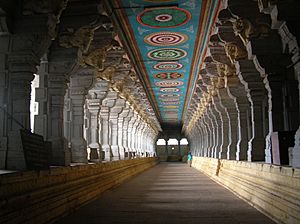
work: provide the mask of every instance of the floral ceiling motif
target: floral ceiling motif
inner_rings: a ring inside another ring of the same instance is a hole
[[[110,9],[113,17],[122,31],[120,35],[129,51],[129,55],[133,64],[138,72],[139,76],[142,80],[145,88],[149,91],[149,97],[152,104],[160,121],[164,123],[181,123],[186,110],[188,106],[197,79],[200,66],[205,55],[208,39],[211,32],[211,28],[214,23],[220,2],[220,0],[123,0],[113,0],[108,3]]]

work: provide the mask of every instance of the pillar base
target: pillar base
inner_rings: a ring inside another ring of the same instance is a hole
[[[111,161],[111,149],[109,145],[102,145],[102,153],[104,153],[104,160],[107,161]]]
[[[125,148],[122,146],[118,146],[119,148],[120,160],[124,160],[125,158]]]
[[[292,161],[291,165],[294,167],[298,167],[299,169],[300,165],[300,128],[299,128],[296,133],[295,136],[295,145],[292,151]]]
[[[115,145],[113,145],[112,147],[111,145],[112,159],[113,161],[118,160],[120,160],[119,149],[119,147]]]

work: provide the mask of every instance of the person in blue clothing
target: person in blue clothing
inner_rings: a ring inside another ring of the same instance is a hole
[[[189,152],[187,158],[188,164],[191,168],[192,160],[192,156],[191,152]]]

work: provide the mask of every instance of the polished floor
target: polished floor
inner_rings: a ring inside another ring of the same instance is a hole
[[[226,189],[216,183],[200,172],[181,163],[160,163],[160,164],[135,177],[118,187],[105,192],[101,197],[90,203],[82,207],[73,213],[59,220],[56,224],[100,224],[134,223],[153,224],[157,223],[166,224],[178,224],[176,223],[189,224],[195,223],[204,224],[268,224],[275,223]]]

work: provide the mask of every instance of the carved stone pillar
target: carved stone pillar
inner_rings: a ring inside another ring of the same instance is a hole
[[[119,115],[122,111],[125,106],[125,100],[123,99],[116,99],[115,105],[110,109],[110,117],[109,117],[111,125],[111,146],[112,156],[112,160],[119,160],[120,158],[119,148],[118,143],[118,133],[119,133],[118,129],[122,130],[122,127],[118,127]]]
[[[61,58],[62,52],[53,50],[48,58],[49,62],[44,58],[41,65],[42,69],[40,72],[40,82],[39,87],[36,91],[37,100],[39,104],[39,113],[35,121],[35,132],[44,136],[45,140],[52,142],[52,159],[51,164],[56,165],[69,165],[71,161],[71,154],[68,147],[68,143],[64,135],[64,117],[65,97],[67,86],[68,73],[70,73],[73,67],[74,63],[71,58],[69,61]],[[70,107],[70,104],[66,105]]]
[[[236,159],[236,155],[237,149],[239,142],[238,129],[239,131],[238,122],[238,111],[237,111],[235,103],[233,99],[229,97],[227,90],[228,89],[222,89],[219,91],[220,93],[222,105],[227,108],[226,109],[228,113],[229,118],[230,136],[230,147],[228,148],[227,155],[227,159],[231,159],[235,160]]]
[[[198,153],[196,154],[199,156],[204,156],[204,147],[203,145],[204,135],[201,125],[199,123],[199,119],[195,124],[195,130],[198,130],[195,132],[199,133],[198,136],[198,138],[196,138],[197,142]],[[193,134],[193,131],[192,132]]]
[[[7,169],[25,169],[26,167],[23,149],[21,139],[20,133],[20,129],[25,129],[30,130],[30,104],[31,86],[31,82],[34,77],[33,75],[36,71],[35,65],[37,64],[37,60],[31,55],[24,55],[18,54],[17,56],[13,55],[8,58],[9,72],[8,83],[9,81],[8,94],[8,103],[7,108],[3,108],[11,115],[8,118],[8,147],[6,157],[7,159],[6,164]]]
[[[222,159],[226,159],[227,157],[227,153],[230,149],[231,143],[231,133],[230,118],[228,112],[226,108],[222,103],[222,102],[219,90],[218,92],[217,90],[217,96],[215,99],[216,106],[218,110],[221,114],[221,117],[223,126],[223,130],[222,134],[223,138],[223,143],[222,148],[219,154],[219,158]]]
[[[121,160],[125,159],[125,145],[127,142],[124,139],[126,138],[127,141],[127,139],[125,136],[126,134],[124,133],[124,129],[125,125],[127,130],[128,126],[128,121],[129,120],[125,121],[129,114],[130,108],[129,110],[129,105],[126,103],[122,111],[119,115],[118,120],[118,145],[120,157]],[[125,144],[124,145],[124,142],[126,142]]]
[[[211,117],[211,120],[214,127],[214,136],[215,142],[214,144],[212,157],[215,158],[217,158],[218,155],[220,150],[220,135],[221,135],[219,123],[218,124],[217,117],[218,115],[214,109],[214,107],[211,102],[208,107],[209,116]]]
[[[104,154],[105,161],[111,161],[112,154],[111,149],[110,143],[111,131],[111,127],[110,129],[111,124],[109,122],[109,118],[110,108],[112,108],[115,104],[115,102],[117,98],[117,94],[118,93],[109,91],[106,97],[103,101],[101,106],[100,115],[101,121],[100,119],[101,129],[102,151]]]
[[[86,89],[91,86],[92,82],[92,76],[88,76],[87,74],[79,74],[71,78],[70,85],[70,96],[72,107],[71,131],[71,161],[77,163],[87,163],[87,144],[84,138],[83,130],[84,126],[84,107],[86,96],[87,91]]]
[[[250,128],[250,121],[247,120],[250,116],[250,103],[248,100],[244,87],[240,84],[236,85],[228,85],[228,91],[230,95],[234,98],[236,107],[238,112],[238,121],[237,119],[239,129],[238,133],[239,139],[239,148],[237,148],[237,152],[236,157],[237,160],[247,160],[248,143],[250,134],[249,132]]]
[[[8,72],[6,68],[6,52],[8,51],[9,47],[9,43],[10,39],[9,35],[5,35],[0,37],[0,91],[0,169],[7,169],[7,165],[6,161],[7,155],[7,128],[8,114],[5,113],[5,110],[7,110],[8,102],[8,92],[7,92],[9,84],[8,79],[9,81],[9,76]]]
[[[239,77],[242,83],[244,84],[251,107],[252,127],[252,138],[249,142],[248,155],[248,161],[265,161],[265,139],[267,131],[266,130],[268,129],[266,120],[269,119],[264,117],[265,111],[265,106],[267,97],[265,87],[262,79],[254,66],[253,62],[248,60],[240,60],[236,65]]]
[[[293,167],[300,167],[300,125],[296,132],[295,137],[295,145],[292,151],[292,163],[291,163]],[[294,67],[296,75],[298,79],[298,85],[299,97],[300,95],[300,66],[299,57],[300,57],[299,55],[297,59],[298,61],[298,62]],[[300,98],[299,99],[300,101]]]
[[[131,138],[132,142],[131,141],[132,152],[134,156],[135,157],[136,157],[137,151],[137,135],[138,127],[140,123],[140,118],[138,114],[136,112],[135,114],[136,118],[134,124],[133,122],[132,131],[131,135],[132,134]]]
[[[129,130],[129,123],[133,116],[133,111],[129,106],[128,110],[129,110],[127,118],[126,116],[124,120],[123,131],[123,144],[122,142],[125,152],[125,158],[130,158],[129,149],[129,136],[131,136],[131,132]],[[131,128],[132,130],[132,127]]]
[[[206,139],[205,156],[208,157],[212,156],[211,155],[211,148],[213,144],[213,140],[212,131],[209,120],[208,119],[206,115],[203,115],[202,119],[201,119],[203,124],[205,127],[207,136]]]
[[[212,98],[213,105],[212,105],[215,112],[215,115],[218,126],[219,137],[217,149],[217,153],[216,158],[220,158],[220,154],[221,154],[223,150],[224,140],[224,126],[223,122],[222,113],[219,108],[217,104],[218,100],[218,99],[216,96]]]
[[[90,114],[90,129],[89,127],[90,133],[90,141],[88,147],[90,148],[91,152],[95,150],[97,151],[92,153],[96,154],[95,155],[95,158],[91,158],[91,159],[95,159],[96,161],[101,162],[102,158],[102,149],[100,145],[99,133],[100,133],[100,126],[99,122],[100,114],[100,110],[102,102],[102,100],[106,97],[108,89],[108,85],[107,81],[101,80],[97,81],[95,81],[92,88],[88,91],[88,97],[86,101],[87,103],[87,108]]]
[[[131,109],[130,114],[131,119],[130,120],[128,126],[127,140],[128,150],[129,158],[132,158],[133,156],[133,149],[132,147],[134,139],[133,138],[133,126],[137,118],[137,116],[133,109]]]

